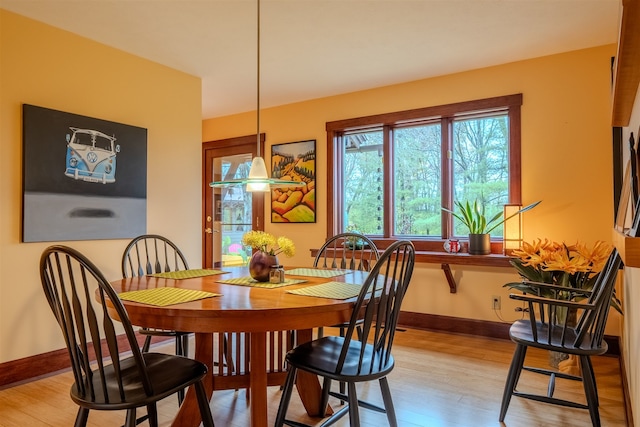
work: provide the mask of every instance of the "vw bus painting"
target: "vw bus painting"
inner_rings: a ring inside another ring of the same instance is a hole
[[[71,133],[66,136],[67,142],[66,165],[65,175],[76,180],[106,184],[115,182],[116,162],[116,155],[120,150],[120,146],[115,144],[116,138],[95,130],[70,127]]]

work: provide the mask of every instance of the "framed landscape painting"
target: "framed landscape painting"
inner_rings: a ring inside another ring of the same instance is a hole
[[[271,223],[316,223],[316,194],[315,190],[316,176],[316,159],[315,140],[303,141],[272,145],[271,152],[271,167],[273,178],[297,181],[305,184],[299,187],[276,187],[271,189]]]

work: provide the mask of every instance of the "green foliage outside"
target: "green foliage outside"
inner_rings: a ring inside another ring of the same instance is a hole
[[[395,236],[440,237],[442,233],[442,168],[441,131],[439,122],[394,129],[393,187],[394,231]],[[453,123],[453,148],[451,155],[454,201],[475,200],[485,207],[487,218],[502,213],[504,204],[508,202],[508,120],[506,115],[458,120]],[[382,235],[384,213],[390,214],[391,208],[383,206],[385,185],[383,171],[383,130],[345,135],[344,190],[345,228],[351,226],[368,235]],[[468,230],[459,220],[454,220],[455,235],[460,237],[468,235]],[[491,236],[502,236],[502,225],[492,231]]]

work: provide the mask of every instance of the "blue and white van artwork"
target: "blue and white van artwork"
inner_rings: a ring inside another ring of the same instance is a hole
[[[115,182],[116,162],[116,155],[120,150],[120,146],[115,144],[116,136],[109,136],[96,130],[75,128],[70,126],[72,133],[66,135],[67,144],[66,163],[65,175],[68,177],[89,182],[101,183],[105,184]]]

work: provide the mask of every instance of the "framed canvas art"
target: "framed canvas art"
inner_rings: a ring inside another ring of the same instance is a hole
[[[316,161],[315,140],[302,141],[272,145],[271,156],[272,178],[300,181],[306,184],[300,187],[276,187],[271,189],[271,223],[316,223],[316,194],[315,189]]]
[[[146,233],[147,129],[31,105],[23,104],[23,205],[22,242],[31,242],[109,239],[129,238]]]

